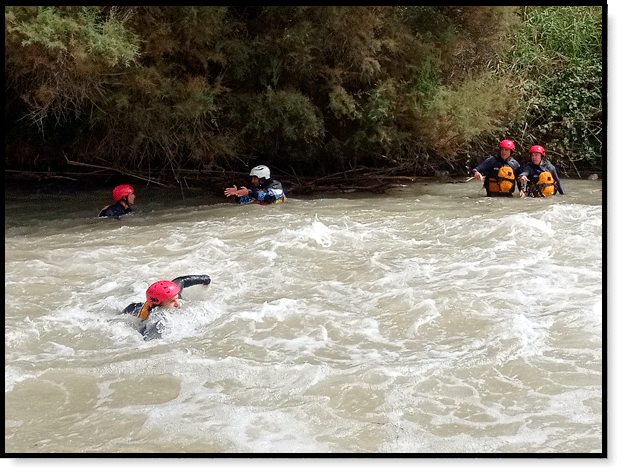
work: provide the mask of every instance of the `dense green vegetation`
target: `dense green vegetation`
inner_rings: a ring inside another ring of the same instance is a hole
[[[525,116],[530,138],[535,142],[541,141],[547,143],[552,154],[576,161],[582,161],[601,167],[602,147],[602,18],[600,8],[588,6],[575,7],[564,6],[553,8],[538,8],[527,10],[524,26],[513,39],[514,44],[509,57],[509,67],[523,77],[522,85],[526,111]]]
[[[365,169],[383,169],[386,174],[426,176],[442,170],[461,175],[494,150],[502,138],[512,138],[526,161],[528,148],[537,142],[545,146],[562,173],[601,169],[602,121],[602,8],[589,6],[514,7],[510,6],[410,6],[380,7],[346,6],[310,7],[117,6],[11,6],[5,7],[5,165],[7,169],[64,170],[79,163],[94,170],[113,170],[159,182],[202,180],[263,163],[293,177],[315,177]]]

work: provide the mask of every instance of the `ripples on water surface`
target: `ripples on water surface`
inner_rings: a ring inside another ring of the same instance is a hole
[[[412,185],[379,195],[292,199],[282,206],[241,206],[198,197],[172,198],[157,190],[137,190],[136,212],[118,221],[93,218],[108,201],[109,189],[98,194],[10,196],[5,200],[5,446],[7,452],[136,453],[188,452],[247,453],[598,453],[602,452],[602,199],[599,182],[566,181],[567,195],[541,200],[483,198],[476,183]],[[147,287],[154,281],[193,273],[210,274],[213,283],[207,288],[190,287],[184,293],[183,308],[171,314],[164,339],[144,342],[121,311],[128,303],[142,301]]]

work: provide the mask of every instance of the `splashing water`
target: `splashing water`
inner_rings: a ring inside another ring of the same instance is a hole
[[[26,197],[23,202],[5,199],[5,419],[7,452],[354,453],[600,453],[602,448],[602,201],[582,181],[567,182],[568,195],[542,199],[493,199],[481,197],[472,184],[412,185],[384,195],[295,199],[279,206],[240,206],[199,197],[176,201],[159,192],[137,191],[136,212],[118,221],[97,219],[96,196],[85,196],[49,210],[37,206],[54,196]],[[189,274],[210,274],[212,285],[186,288],[181,308],[168,311],[166,330],[161,340],[143,341],[130,317],[120,312],[128,303],[144,301],[146,288],[154,281]]]

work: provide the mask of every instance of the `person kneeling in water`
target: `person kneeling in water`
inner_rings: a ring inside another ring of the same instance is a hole
[[[241,204],[250,203],[255,203],[267,205],[270,204],[277,204],[285,202],[286,198],[283,189],[282,184],[278,181],[270,178],[270,169],[264,165],[253,167],[250,173],[252,180],[252,185],[251,190],[243,186],[239,189],[235,186],[226,189],[224,194],[228,197],[234,196],[237,203]]]
[[[125,308],[122,312],[133,315],[139,318],[139,324],[138,331],[143,335],[145,340],[149,340],[162,337],[163,322],[158,312],[151,313],[155,308],[170,308],[179,307],[182,290],[187,287],[201,284],[208,285],[211,281],[208,275],[189,275],[178,277],[172,281],[159,281],[153,284],[147,289],[146,294],[147,301],[144,303],[132,303]]]

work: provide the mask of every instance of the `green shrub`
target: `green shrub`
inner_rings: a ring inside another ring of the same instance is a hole
[[[253,102],[252,108],[247,111],[247,117],[248,121],[245,125],[245,132],[253,131],[261,136],[270,136],[277,140],[294,141],[301,139],[307,141],[317,138],[323,131],[323,121],[319,113],[309,99],[304,95],[296,91],[273,90],[269,88],[265,93],[258,96]]]
[[[102,20],[99,8],[90,6],[79,7],[76,15],[69,15],[58,7],[42,6],[36,8],[33,15],[20,19],[21,15],[9,10],[12,25],[9,31],[21,37],[21,46],[40,45],[51,51],[64,51],[70,53],[76,61],[84,60],[88,57],[90,61],[98,61],[109,67],[114,67],[121,64],[127,66],[136,59],[138,52],[138,44],[132,34],[112,12]]]
[[[510,69],[523,78],[522,85],[526,107],[526,115],[524,122],[530,139],[541,144],[558,155],[573,160],[583,160],[596,167],[602,167],[602,8],[593,6],[561,6],[557,7],[535,7],[527,9],[525,25],[515,37],[510,57]]]
[[[514,81],[504,76],[497,76],[487,71],[479,75],[474,76],[454,86],[441,86],[429,100],[423,103],[414,102],[414,115],[417,119],[421,133],[437,152],[448,157],[454,156],[460,147],[477,136],[495,131],[517,116],[519,108],[518,93],[512,86]]]
[[[93,105],[99,101],[108,85],[119,80],[112,75],[133,63],[139,55],[138,38],[125,27],[123,18],[118,18],[113,10],[106,15],[101,14],[100,7],[66,7],[40,6],[36,7],[5,7],[5,61],[7,82],[29,107],[27,117],[42,129],[48,117],[55,117],[57,124],[71,116],[75,117],[81,114],[85,103]]]

